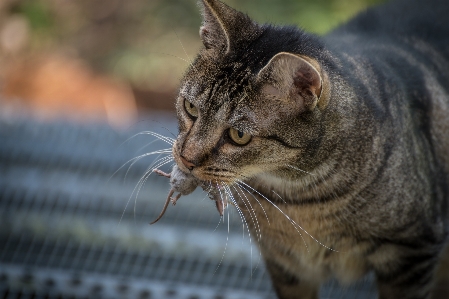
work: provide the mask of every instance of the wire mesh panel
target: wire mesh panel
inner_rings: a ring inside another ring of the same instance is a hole
[[[162,168],[168,171],[171,164],[170,155],[159,150],[169,149],[171,145],[156,138],[147,129],[170,138],[176,130],[176,123],[170,115],[151,116],[123,133],[101,124],[78,125],[66,122],[41,123],[27,119],[0,118],[0,298],[167,298],[212,299],[275,298],[259,252],[235,210],[229,209],[221,220],[213,204],[201,190],[181,199],[175,207],[170,206],[164,218],[152,227],[148,225],[160,212],[170,187],[167,179],[149,174],[153,161],[170,162]],[[342,289],[333,281],[321,290],[321,298],[376,298],[370,278],[349,289]]]

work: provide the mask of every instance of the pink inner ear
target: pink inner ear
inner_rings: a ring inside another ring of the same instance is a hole
[[[280,97],[281,95],[281,93],[278,88],[277,88],[270,84],[265,84],[262,90],[262,92],[265,94],[269,96]]]
[[[296,71],[294,75],[294,83],[295,87],[302,91],[309,90],[313,93],[319,98],[321,91],[321,81],[318,73],[310,66],[306,64],[302,64]]]

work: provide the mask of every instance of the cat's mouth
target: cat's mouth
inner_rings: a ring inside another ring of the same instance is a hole
[[[235,175],[233,172],[226,169],[212,166],[193,166],[188,164],[178,152],[177,148],[175,143],[172,150],[174,158],[178,168],[187,175],[190,175],[194,177],[203,184],[222,185],[232,185],[235,181]]]
[[[191,193],[199,186],[208,194],[209,198],[215,201],[217,210],[222,217],[224,209],[228,204],[227,197],[222,195],[227,192],[226,191],[227,184],[223,180],[211,179],[202,180],[193,175],[192,172],[186,172],[182,171],[178,164],[173,167],[172,173],[166,173],[158,169],[153,170],[160,175],[169,178],[170,180],[171,189],[169,193],[162,211],[156,220],[151,223],[152,224],[162,218],[170,202],[175,205],[178,199],[183,195],[187,195]]]

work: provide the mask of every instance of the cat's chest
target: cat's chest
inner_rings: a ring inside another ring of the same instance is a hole
[[[248,198],[247,206],[252,208],[244,211],[245,216],[255,237],[259,239],[260,248],[264,256],[279,264],[291,273],[295,273],[307,271],[311,274],[310,277],[337,277],[343,282],[350,282],[363,276],[369,270],[364,254],[369,246],[369,244],[355,240],[346,223],[333,214],[330,207],[326,210],[318,206],[303,206],[299,205],[274,203],[262,198]]]

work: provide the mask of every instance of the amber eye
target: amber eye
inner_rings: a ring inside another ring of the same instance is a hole
[[[230,128],[229,131],[229,135],[233,142],[234,142],[239,145],[244,145],[248,144],[251,140],[252,136],[251,135],[235,129],[234,128]]]
[[[185,109],[189,116],[191,116],[193,118],[197,118],[198,116],[198,110],[192,103],[187,100],[184,100],[184,105]]]

